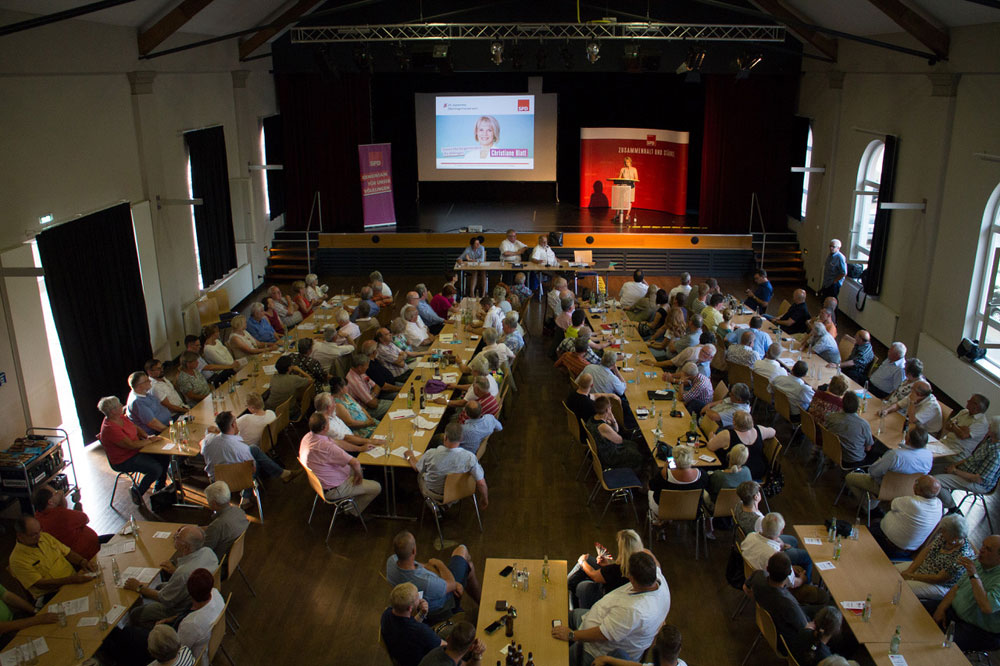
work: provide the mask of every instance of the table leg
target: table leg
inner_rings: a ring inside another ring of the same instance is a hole
[[[384,486],[386,509],[386,513],[381,515],[375,514],[371,517],[395,520],[400,520],[415,521],[417,517],[406,516],[402,516],[397,513],[394,468],[388,465],[383,466],[384,476]]]
[[[177,456],[171,455],[169,467],[171,479],[177,489],[180,501],[174,504],[175,507],[201,509],[206,508],[197,504],[193,504],[185,501],[186,496],[183,485],[178,462]]]

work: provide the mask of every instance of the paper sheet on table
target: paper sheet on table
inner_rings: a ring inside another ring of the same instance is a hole
[[[297,329],[301,331],[302,330],[313,330],[316,328],[316,324],[313,322],[303,322],[297,325]]]
[[[471,340],[478,340],[480,336],[476,335],[470,335],[469,338]]]
[[[808,538],[808,537],[803,540],[806,545],[822,545],[822,539],[816,538]]]
[[[164,539],[172,538],[173,533],[166,531],[158,531],[153,534],[153,538]]]
[[[903,655],[897,654],[888,655],[891,666],[907,666],[907,663]]]
[[[276,374],[276,369],[275,365],[263,365],[262,369],[265,375],[272,375]]]
[[[436,423],[428,420],[418,415],[413,421],[413,423],[417,428],[426,430],[427,429],[433,429],[436,427]]]
[[[387,436],[383,435],[373,435],[369,438],[379,440],[385,440]]]
[[[19,648],[12,648],[0,653],[0,665],[5,666],[20,666]],[[48,652],[48,647],[44,638],[40,637],[29,642],[33,645],[36,655],[41,655]]]
[[[408,450],[407,447],[401,446],[389,452],[390,454],[405,459],[405,452]],[[419,457],[419,453],[418,455],[415,451],[414,453]]]
[[[99,617],[84,617],[79,619],[76,626],[79,627],[84,627],[97,626]]]
[[[953,455],[958,453],[958,450],[940,441],[932,436],[928,436],[928,442],[927,447],[934,456],[940,456]]]
[[[414,417],[416,415],[412,409],[400,409],[398,410],[394,410],[388,413],[390,419],[396,420]]]
[[[413,433],[415,437],[422,437],[426,434],[427,430],[417,430]]]
[[[127,608],[121,605],[116,604],[106,613],[105,617],[109,625],[115,625],[121,618],[127,610]]]
[[[445,343],[451,343],[454,338],[454,334],[450,333],[441,333],[439,336],[439,341]]]
[[[465,350],[467,352],[471,352],[469,353],[475,352],[476,347],[466,347]]]
[[[127,568],[123,571],[121,576],[123,581],[133,578],[144,584],[147,584],[161,571],[157,568],[149,567],[137,567],[133,566]]]
[[[436,368],[437,364],[432,362],[424,361],[420,361],[415,364],[417,368]]]
[[[663,389],[660,389],[655,391],[656,395],[668,396],[672,394],[672,391]]]
[[[177,445],[173,442],[168,442],[163,445],[162,448],[165,451],[174,449]]]
[[[702,454],[697,457],[701,460],[708,463],[715,462],[716,459],[711,456],[705,455],[706,454]]]
[[[830,570],[835,569],[835,565],[830,561],[820,561],[815,563],[817,568],[821,570]]]
[[[623,366],[620,370],[627,373],[634,372],[636,368],[631,367]]]
[[[135,551],[135,543],[132,539],[125,541],[120,541],[116,543],[109,543],[103,544],[100,548],[99,555],[104,557],[113,556]]]
[[[426,414],[429,416],[433,416],[440,417],[444,413],[446,408],[443,406],[439,406],[429,405],[422,409],[420,413],[422,414]]]
[[[863,601],[841,601],[841,606],[846,610],[863,610],[865,602]]]
[[[447,384],[457,383],[459,379],[459,373],[444,373],[442,376],[442,381]]]
[[[73,615],[85,612],[89,609],[89,597],[83,597],[67,601],[62,603],[67,615]],[[54,613],[57,612],[57,604],[49,604],[48,612]]]

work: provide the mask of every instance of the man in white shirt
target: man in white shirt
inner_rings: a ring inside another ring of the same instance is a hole
[[[323,331],[323,340],[314,341],[311,357],[319,363],[325,373],[331,374],[332,363],[335,359],[352,354],[355,350],[354,345],[344,344],[339,344],[335,342],[339,336],[339,332],[336,327],[328,326]]]
[[[527,246],[523,243],[517,240],[517,235],[515,229],[508,229],[506,233],[506,239],[501,242],[499,250],[500,252],[500,260],[502,263],[519,262],[523,251]]]
[[[501,308],[496,305],[491,297],[485,295],[480,301],[480,306],[485,313],[483,319],[483,325],[479,332],[481,333],[487,329],[494,329],[498,334],[502,334],[503,330],[502,322],[505,315]]]
[[[378,270],[371,272],[369,277],[372,285],[377,285],[383,297],[391,298],[392,292],[389,286],[384,282],[382,274]]]
[[[573,294],[567,288],[568,283],[565,278],[557,277],[552,284],[552,289],[546,295],[548,309],[551,313],[553,318],[557,317],[562,314],[561,299],[568,296],[572,298]]]
[[[805,362],[800,360],[793,366],[791,375],[776,376],[771,380],[770,391],[772,395],[776,389],[788,396],[792,415],[798,414],[800,410],[807,411],[814,394],[814,389],[806,383],[803,378],[808,374],[808,366]]]
[[[210,639],[212,626],[224,610],[225,604],[220,592],[214,588],[214,575],[206,569],[201,568],[193,570],[187,580],[187,590],[192,599],[191,610],[180,622],[177,631],[179,642],[188,647],[193,655],[198,656],[207,646]]]
[[[670,590],[657,562],[648,550],[632,553],[628,561],[629,583],[609,592],[589,609],[576,608],[570,614],[570,626],[553,627],[551,633],[554,638],[571,642],[570,663],[588,666],[598,657],[606,656],[616,651],[626,654],[629,659],[638,660],[652,642],[670,609]]]
[[[942,502],[937,496],[941,488],[939,481],[932,476],[923,475],[914,482],[914,494],[910,496],[898,497],[892,501],[890,510],[879,524],[873,526],[870,530],[875,539],[890,558],[911,558],[935,529],[942,516]]]
[[[691,275],[687,272],[683,272],[680,277],[680,284],[669,291],[669,303],[673,303],[677,294],[682,293],[686,296],[691,292]]]
[[[953,415],[945,424],[942,433],[941,442],[958,451],[953,459],[949,463],[968,458],[987,434],[989,426],[985,412],[989,409],[990,401],[985,396],[978,394],[973,394],[966,403],[966,408]]]
[[[874,370],[869,379],[869,389],[876,397],[883,399],[896,390],[905,378],[906,348],[903,343],[898,341],[891,344],[885,361]]]
[[[908,400],[904,403],[898,403],[891,405],[883,411],[888,414],[898,411],[905,413],[910,423],[922,425],[931,435],[937,435],[942,429],[942,412],[939,404],[932,392],[932,388],[929,382],[921,380],[913,384]]]
[[[772,343],[767,349],[766,353],[764,358],[754,363],[753,368],[754,373],[763,376],[770,382],[776,377],[787,375],[787,370],[778,360],[782,351],[782,346],[778,343]]]
[[[416,348],[423,347],[431,344],[432,338],[429,331],[424,323],[420,318],[417,308],[411,305],[407,305],[402,308],[401,314],[406,323],[404,334],[407,342],[411,347]]]
[[[495,352],[501,357],[501,362],[505,361],[509,364],[513,362],[515,355],[513,351],[507,346],[499,341],[499,335],[494,328],[484,328],[483,335],[483,339],[484,347],[474,359],[484,358],[486,353],[491,352]]]
[[[244,442],[251,446],[260,446],[263,430],[278,418],[273,410],[264,410],[264,401],[259,393],[252,392],[246,395],[245,403],[248,411],[237,418],[236,423],[238,430]]]
[[[167,371],[159,359],[151,359],[144,364],[144,368],[151,382],[150,392],[172,413],[183,414],[187,412],[184,401],[174,387],[173,383],[165,376],[168,372],[176,378],[177,366],[173,365],[170,371]]]
[[[772,555],[785,549],[785,542],[780,538],[785,525],[784,517],[780,513],[772,512],[761,518],[759,531],[748,534],[741,544],[740,548],[745,561],[756,570],[766,570],[768,561]],[[794,551],[799,568],[794,568],[789,572],[788,581],[788,589],[795,589],[807,582],[807,575],[801,561],[801,554],[805,553],[804,549],[794,548],[788,548],[787,553],[791,560]]]
[[[640,269],[636,269],[633,274],[633,278],[631,282],[627,281],[623,284],[620,290],[618,299],[623,309],[631,308],[638,300],[646,295],[649,287],[644,278],[644,272]]]
[[[558,266],[559,263],[553,250],[549,247],[547,234],[538,236],[538,243],[532,251],[530,261],[541,264],[545,266]]]

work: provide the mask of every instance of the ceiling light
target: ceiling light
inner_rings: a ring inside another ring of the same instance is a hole
[[[39,217],[39,225],[43,225],[51,223],[54,219],[54,215],[50,213],[43,215]]]
[[[490,50],[492,62],[497,66],[501,65],[503,61],[503,43],[499,40],[492,43]]]
[[[696,71],[700,70],[706,54],[705,49],[698,49],[690,48],[685,60],[677,67],[676,73],[679,74]]]
[[[449,48],[448,44],[443,43],[439,43],[434,45],[432,55],[435,58],[445,58],[448,56],[448,52]]]
[[[596,40],[589,43],[586,48],[586,55],[587,59],[590,64],[595,64],[600,58],[600,48]]]
[[[747,79],[749,76],[749,72],[762,61],[762,55],[758,53],[744,53],[737,57],[736,62],[739,71],[737,72],[736,79]]]

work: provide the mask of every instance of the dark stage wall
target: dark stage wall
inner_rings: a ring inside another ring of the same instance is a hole
[[[648,127],[690,132],[688,197],[690,214],[699,215],[699,224],[716,233],[746,233],[751,192],[757,191],[767,227],[782,230],[786,227],[785,206],[790,167],[803,159],[792,155],[792,127],[798,77],[760,74],[739,82],[731,75],[703,74],[703,84],[685,84],[682,76],[662,73],[545,72],[542,92],[558,94],[558,184],[562,202],[578,201],[580,127]],[[392,143],[396,213],[402,224],[416,221],[418,191],[413,96],[415,92],[526,92],[528,73],[424,73],[326,74],[315,72],[275,71],[284,131],[284,161],[288,194],[286,228],[305,229],[314,190],[323,191],[324,232],[361,232],[361,208],[356,144],[372,142]],[[524,200],[547,204],[554,201],[554,186],[534,183],[509,187],[477,183],[420,184],[421,201],[437,204],[453,200]]]

